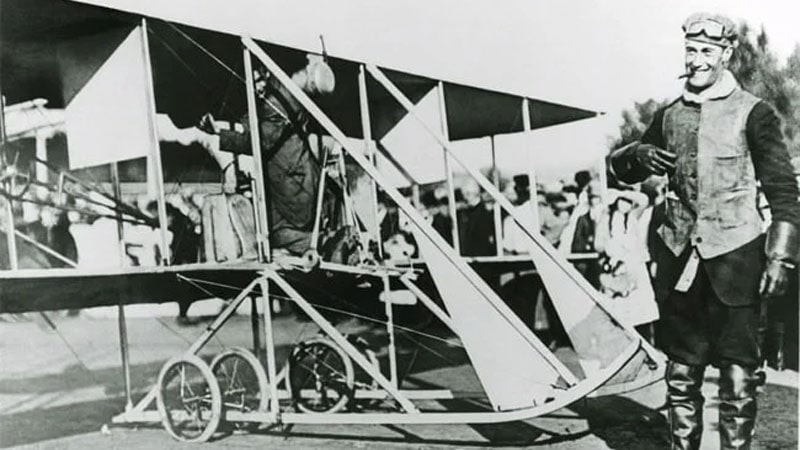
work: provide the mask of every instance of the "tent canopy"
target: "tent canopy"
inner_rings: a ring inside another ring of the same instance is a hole
[[[161,20],[148,21],[157,110],[170,115],[179,126],[193,125],[202,114],[210,112],[221,118],[237,120],[246,109],[242,55],[239,35],[252,35],[283,66],[289,65],[306,51],[319,51],[298,46],[267,43],[269,36],[254,32],[252,13],[233,17],[229,7],[219,2],[125,2],[126,11],[97,6],[120,7],[124,2],[87,0],[78,2],[65,0],[0,0],[1,86],[9,104],[36,98],[46,98],[50,108],[62,108],[100,65],[142,15]],[[456,83],[444,82],[450,140],[467,139],[522,131],[521,96]],[[336,94],[320,101],[321,107],[349,137],[362,138],[358,92],[358,63],[346,55],[330,55],[330,63],[337,76]],[[405,110],[371,78],[368,85],[373,137],[380,139],[406,115]],[[529,105],[532,129],[540,128],[596,116],[596,112],[529,98]],[[417,102],[438,84],[437,78],[397,70],[384,69],[391,80],[413,101]],[[218,21],[195,19],[193,14],[173,15],[168,11],[193,11],[199,8],[205,9],[202,18],[226,18]]]

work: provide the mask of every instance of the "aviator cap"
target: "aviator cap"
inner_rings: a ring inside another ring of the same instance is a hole
[[[682,27],[686,39],[724,46],[736,46],[737,34],[736,25],[733,21],[726,17],[718,14],[702,13],[694,13],[686,19]]]

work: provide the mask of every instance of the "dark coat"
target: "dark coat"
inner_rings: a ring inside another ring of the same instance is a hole
[[[315,217],[317,191],[322,169],[310,147],[309,140],[309,119],[303,109],[283,87],[270,89],[267,100],[259,103],[259,132],[263,167],[262,171],[265,177],[268,201],[271,245],[276,248],[286,248],[296,254],[302,254],[310,245],[310,239]],[[250,154],[249,122],[246,115],[242,121],[244,132],[221,131],[221,148],[238,153]]]
[[[495,240],[495,234],[493,212],[487,208],[486,204],[481,201],[475,205],[466,207],[459,211],[458,222],[460,238],[461,253],[465,256],[488,256],[495,255],[497,251]]]

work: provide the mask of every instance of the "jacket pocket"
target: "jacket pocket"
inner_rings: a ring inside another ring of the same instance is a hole
[[[746,162],[747,155],[727,155],[725,156],[715,156],[713,159],[713,166],[712,170],[713,184],[716,191],[729,191],[746,185],[744,165]]]
[[[726,192],[719,195],[717,202],[717,217],[721,228],[726,229],[735,228],[745,224],[748,216],[753,212],[748,209],[752,209],[751,194],[751,190],[738,190],[733,192]]]

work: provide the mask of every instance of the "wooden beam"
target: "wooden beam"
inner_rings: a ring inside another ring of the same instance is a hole
[[[372,365],[360,351],[356,348],[300,294],[273,269],[265,269],[264,274],[270,279],[308,315],[314,322],[318,326],[363,370],[369,375],[385,390],[392,396],[407,413],[414,414],[419,412],[409,399],[402,395],[393,383],[384,377],[378,369]]]
[[[246,81],[248,115],[251,149],[253,157],[255,190],[253,200],[256,216],[256,220],[259,261],[271,261],[269,238],[269,224],[267,210],[267,202],[265,182],[265,175],[263,171],[263,156],[261,152],[260,131],[255,89],[251,53],[243,47],[243,56]]]
[[[538,233],[529,228],[522,217],[516,212],[514,207],[509,200],[502,195],[481,173],[468,165],[455,154],[442,136],[413,111],[413,104],[375,65],[367,65],[368,70],[395,98],[422,126],[432,137],[438,141],[467,172],[471,176],[477,181],[479,185],[493,197],[517,224],[535,245],[539,247],[549,259],[568,275],[570,279],[597,303],[605,312],[614,317],[607,303],[608,301],[570,264],[558,255],[558,251]],[[658,353],[655,349],[636,332],[634,328],[628,324],[620,323],[621,327],[632,336],[637,337],[641,344],[648,352]]]
[[[455,190],[450,152],[443,148],[444,161],[447,189],[449,214],[451,218],[451,235],[453,246],[457,254],[460,254],[460,238],[458,225],[457,208],[455,196]],[[449,142],[449,128],[447,120],[447,114],[443,81],[439,81],[437,90],[442,133],[442,138]]]
[[[534,232],[541,233],[541,226],[538,205],[538,189],[533,159],[531,150],[527,148],[525,150],[528,160],[528,165],[526,169],[526,173],[529,179],[529,185],[530,205],[532,212]],[[521,112],[523,123],[523,131],[526,138],[531,129],[531,124],[529,102],[528,98],[523,98],[521,105]]]
[[[144,65],[145,93],[149,117],[150,133],[150,151],[148,158],[152,165],[152,174],[154,178],[157,198],[157,204],[161,242],[161,265],[169,265],[171,258],[168,235],[168,224],[162,164],[158,131],[156,120],[156,104],[153,83],[152,66],[150,57],[147,24],[146,18],[142,18],[139,30],[141,34]]]
[[[346,136],[292,80],[266,52],[251,39],[244,37],[243,42],[267,67],[276,78],[295,98],[343,147],[360,166],[365,170],[408,217],[421,233],[431,240],[436,248],[463,274],[474,288],[484,296],[501,316],[548,362],[550,366],[570,384],[577,384],[577,378],[531,331],[496,295],[491,289],[429,224],[422,216],[383,176],[349,141]],[[367,65],[367,69],[374,77],[377,72],[384,79],[378,79],[396,97],[400,103],[416,117],[411,102],[380,72],[373,66]],[[478,174],[483,182],[487,184],[491,193],[496,191],[487,180]],[[448,150],[450,146],[440,139],[440,144]],[[422,121],[423,125],[427,128],[427,124]],[[463,165],[456,157],[453,158]]]

